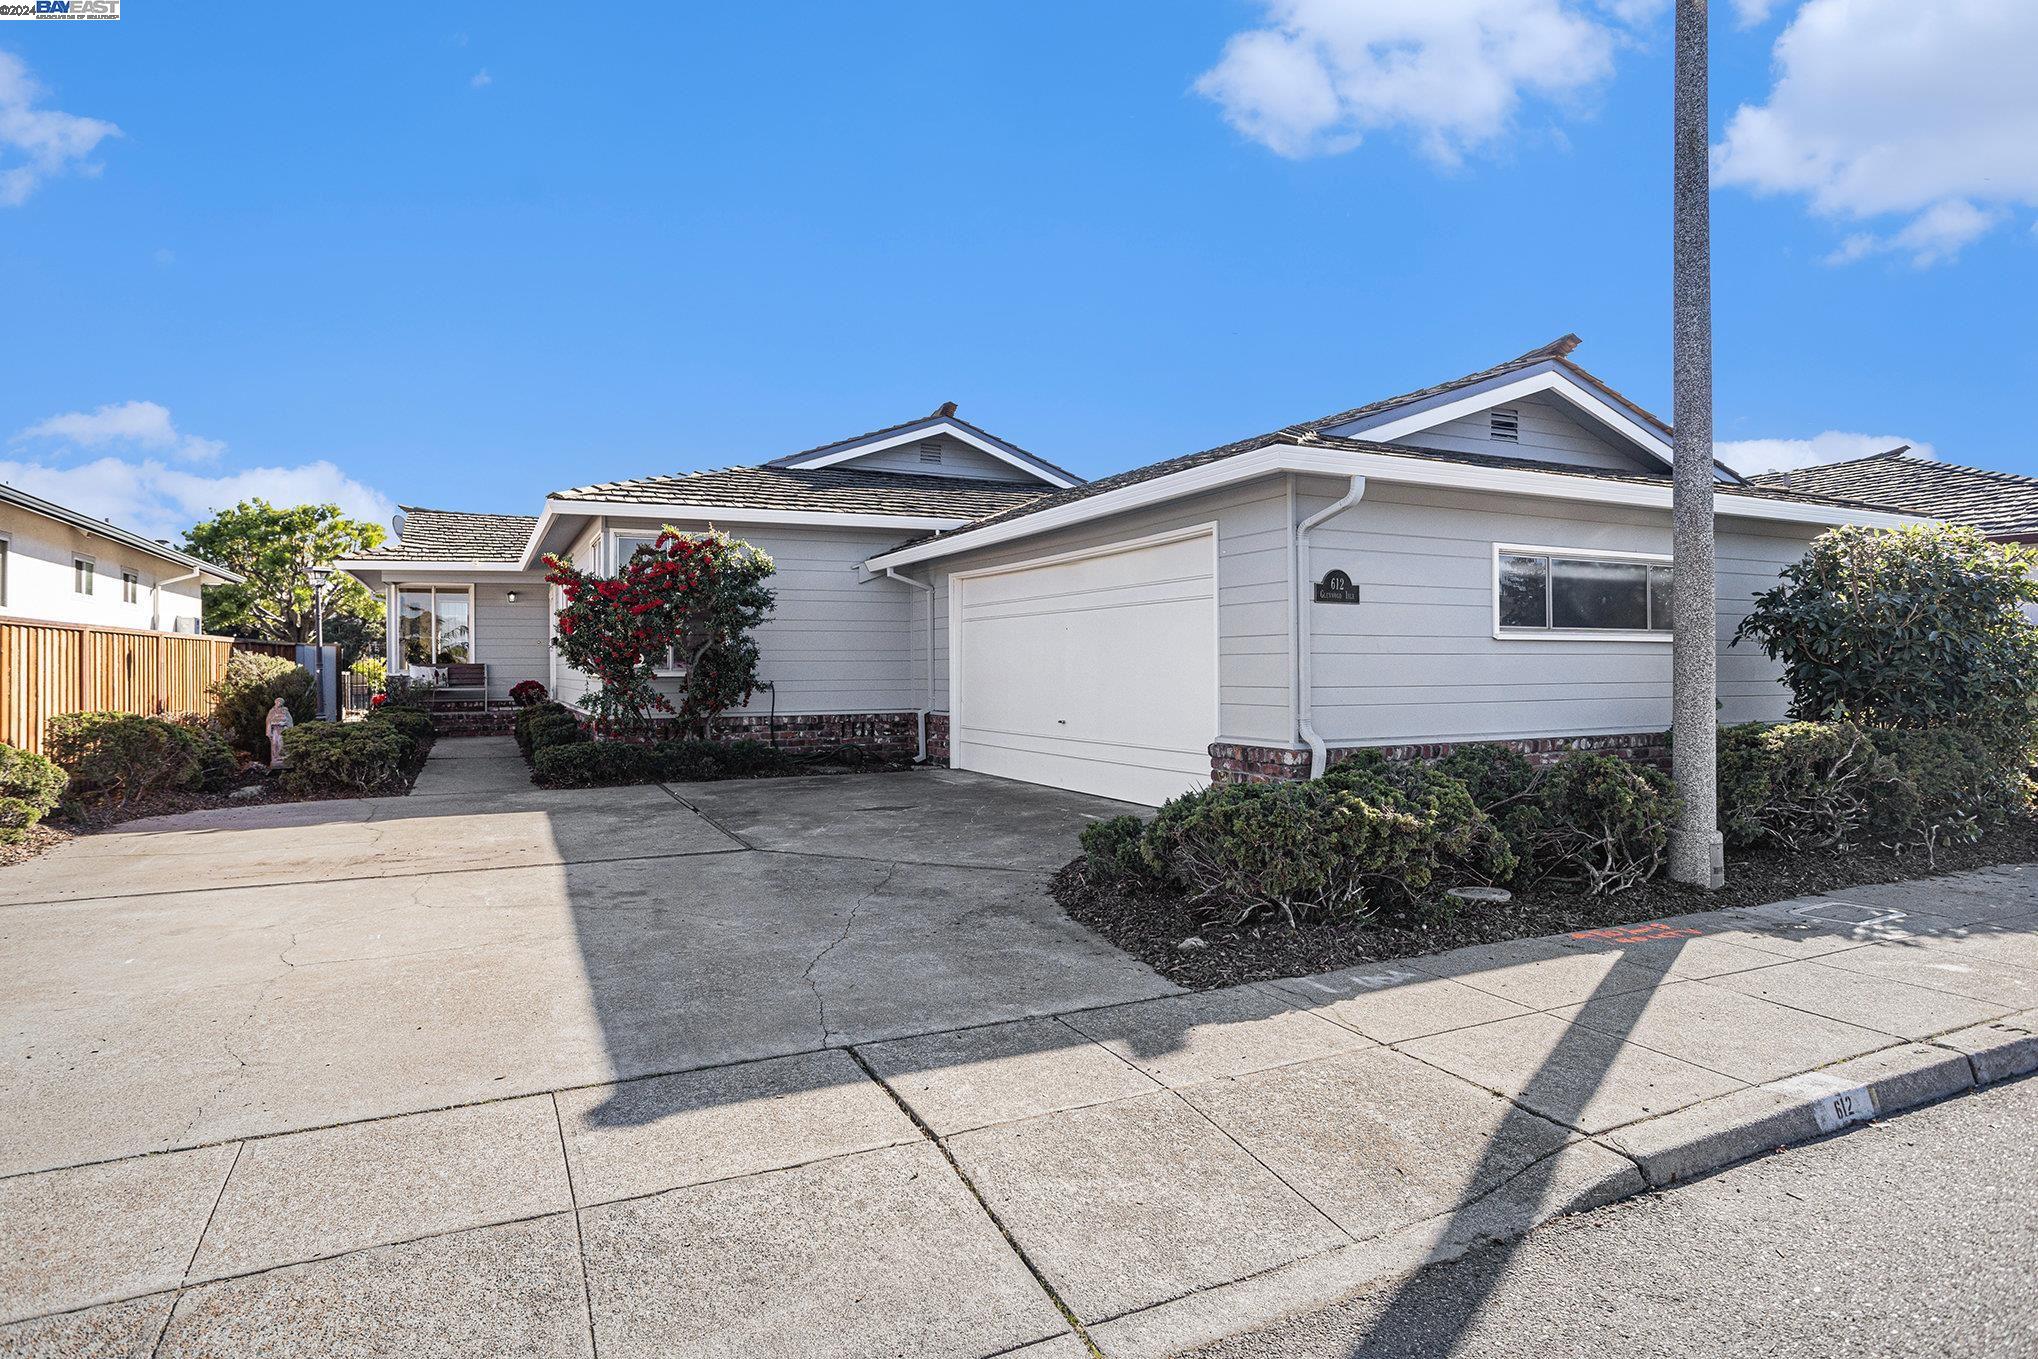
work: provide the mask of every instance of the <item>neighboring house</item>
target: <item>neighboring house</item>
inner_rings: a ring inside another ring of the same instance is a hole
[[[1998,541],[2038,544],[2038,478],[1909,456],[1909,444],[1870,457],[1754,476],[1753,483],[1774,489],[1840,497],[1867,504],[1972,525]]]
[[[137,534],[0,483],[0,619],[23,619],[101,627],[196,633],[202,631],[201,587],[242,582],[243,576]]]
[[[1658,758],[1669,722],[1670,428],[1573,362],[1571,336],[1480,373],[1088,483],[943,409],[928,417],[746,468],[642,478],[552,493],[537,519],[409,511],[401,544],[338,564],[391,597],[392,655],[487,661],[494,693],[534,677],[571,703],[587,688],[548,648],[552,608],[539,566],[548,551],[606,573],[661,526],[728,529],[774,556],[779,607],[758,636],[769,692],[723,722],[728,733],[916,745],[952,766],[1151,804],[1215,779],[1303,776],[1343,750],[1506,740],[1538,753],[1579,744]],[[1721,638],[1816,534],[1837,523],[1899,524],[1914,517],[1750,483],[1723,466],[1716,471]],[[1721,642],[1722,720],[1780,718],[1787,702],[1772,661]]]

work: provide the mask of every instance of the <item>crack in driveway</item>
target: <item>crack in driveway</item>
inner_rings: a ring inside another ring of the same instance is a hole
[[[827,1021],[827,1001],[813,974],[815,970],[828,955],[845,942],[853,930],[858,915],[868,902],[887,887],[898,870],[898,863],[890,863],[882,879],[867,891],[851,909],[841,933],[809,962],[803,974],[803,979],[814,996],[817,1008],[821,1046],[827,1047],[833,1032]]]

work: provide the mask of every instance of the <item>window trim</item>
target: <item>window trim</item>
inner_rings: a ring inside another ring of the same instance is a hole
[[[73,596],[96,597],[97,566],[96,557],[88,554],[73,552]],[[87,588],[79,589],[81,583],[85,584]]]
[[[0,611],[8,608],[13,564],[11,534],[0,531]]]
[[[1491,546],[1490,575],[1492,636],[1497,640],[1510,642],[1563,641],[1669,644],[1674,634],[1669,630],[1638,631],[1609,629],[1503,628],[1500,619],[1501,591],[1501,563],[1505,557],[1517,555],[1563,559],[1668,566],[1675,567],[1671,555],[1605,549],[1516,544],[1496,542]]]
[[[448,584],[437,582],[415,582],[394,584],[389,616],[394,625],[393,639],[400,655],[403,640],[401,608],[401,596],[407,592],[429,592],[434,595],[433,614],[434,621],[433,654],[437,652],[437,615],[436,594],[441,593],[466,593],[469,602],[468,625],[470,658],[468,662],[450,662],[445,664],[469,664],[478,662],[480,654],[476,603],[479,592],[472,581],[462,584]],[[445,665],[433,663],[422,668],[445,669]],[[401,665],[407,670],[411,663],[402,660]]]
[[[121,568],[120,572],[122,584],[122,604],[132,605],[140,603],[143,587],[141,573],[136,568]]]

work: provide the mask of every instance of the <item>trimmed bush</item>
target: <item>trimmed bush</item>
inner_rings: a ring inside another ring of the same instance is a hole
[[[548,708],[536,708],[524,710],[535,715],[527,721],[519,723],[517,728],[519,744],[528,758],[534,758],[539,751],[549,746],[585,742],[589,738],[574,714],[562,706]]]
[[[538,747],[532,760],[537,782],[548,788],[583,788],[647,783],[658,781],[659,757],[654,747],[623,742],[578,741]]]
[[[150,794],[224,787],[236,765],[215,733],[170,719],[114,712],[64,714],[48,720],[44,749],[70,775],[69,795],[85,804],[111,802],[129,806]]]
[[[1420,763],[1390,761],[1372,750],[1330,768],[1321,781],[1331,788],[1360,795],[1370,803],[1395,806],[1420,818],[1434,837],[1432,878],[1439,887],[1498,884],[1513,879],[1519,860],[1511,845],[1475,801],[1465,783],[1439,767]]]
[[[427,712],[415,708],[386,706],[377,709],[367,718],[368,722],[385,724],[402,733],[416,749],[416,758],[421,762],[437,738],[435,723]]]
[[[1147,823],[1136,815],[1122,815],[1093,822],[1082,829],[1080,842],[1084,857],[1084,870],[1090,881],[1101,884],[1159,885],[1165,877],[1147,857],[1145,850]]]
[[[214,716],[236,748],[266,761],[269,754],[265,726],[267,715],[277,697],[282,697],[295,722],[302,724],[312,719],[317,710],[312,677],[305,668],[283,658],[236,651],[230,654],[226,674],[210,691],[216,705]]]
[[[372,796],[405,792],[421,757],[415,744],[392,723],[377,721],[346,723],[315,721],[294,726],[283,734],[285,762],[280,781],[285,791],[297,796],[325,795]]]
[[[0,843],[15,843],[25,838],[27,831],[57,806],[70,781],[66,772],[50,759],[0,743]]]
[[[1878,748],[1872,734],[1850,721],[1751,724],[1724,728],[1719,732],[1717,791],[1719,824],[1727,846],[1739,849],[1766,846],[1796,852],[1840,850],[1854,846],[1870,836],[1874,819],[1889,817],[1893,802],[1908,799],[1897,764]]]
[[[1319,916],[1363,921],[1376,913],[1378,900],[1398,901],[1421,895],[1429,888],[1438,857],[1438,829],[1392,796],[1376,796],[1317,780],[1301,783],[1222,784],[1175,799],[1162,807],[1149,829],[1146,850],[1150,863],[1184,885],[1194,900],[1231,914],[1238,923],[1267,912],[1277,912],[1291,924]]]
[[[727,743],[690,739],[665,741],[656,743],[658,779],[662,781],[683,782],[762,777],[785,772],[794,763],[784,753],[764,743],[748,740]]]
[[[1921,731],[1878,731],[1871,737],[1898,777],[1871,807],[1870,826],[1877,839],[1894,846],[1921,846],[1930,855],[1942,843],[1971,843],[1988,830],[2032,809],[2033,786],[2021,761],[1992,741],[1965,729],[1945,727]]]
[[[1525,826],[1520,851],[1526,881],[1551,880],[1574,883],[1595,896],[1628,890],[1650,880],[1660,869],[1675,806],[1668,778],[1656,771],[1610,755],[1574,751],[1543,771],[1534,790],[1538,816],[1533,827]]]

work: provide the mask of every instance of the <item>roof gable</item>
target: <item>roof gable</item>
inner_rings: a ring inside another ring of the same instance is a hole
[[[774,468],[822,468],[866,460],[910,444],[935,440],[952,441],[972,450],[1004,469],[1004,481],[1031,482],[1062,490],[1079,484],[1084,480],[958,417],[956,403],[948,402],[928,416],[787,455],[764,464]],[[885,471],[916,476],[913,470],[888,463]]]

